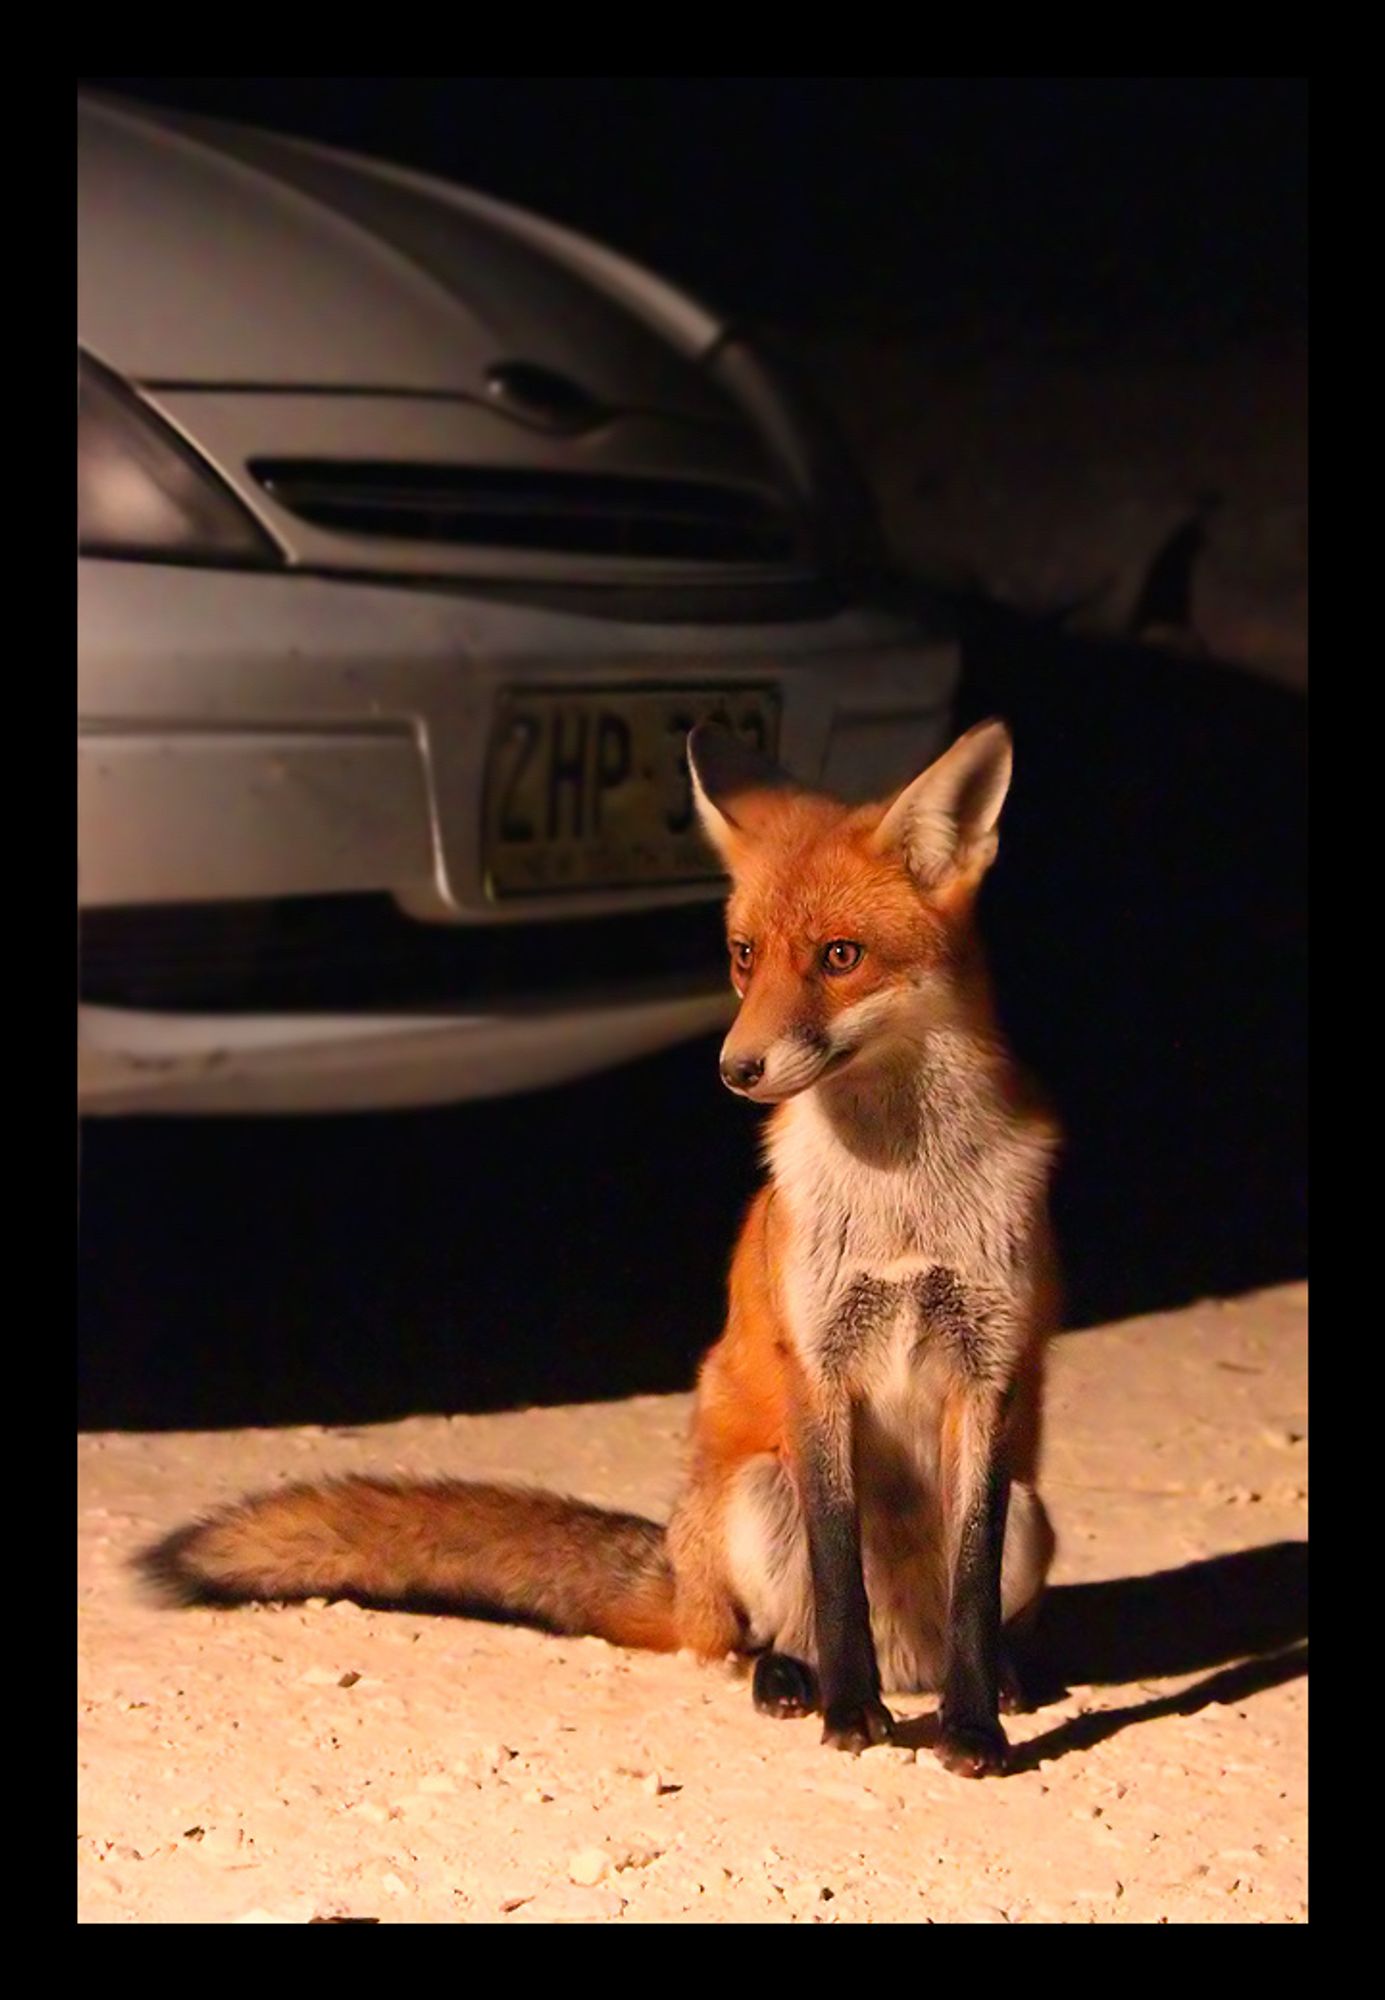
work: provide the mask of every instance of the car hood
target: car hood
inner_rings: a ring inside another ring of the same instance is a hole
[[[372,391],[485,399],[489,369],[520,361],[555,371],[602,406],[711,423],[744,421],[725,392],[696,365],[722,336],[721,322],[674,289],[611,251],[518,209],[412,172],[257,131],[100,100],[79,100],[79,339],[127,377],[142,384],[223,389]]]

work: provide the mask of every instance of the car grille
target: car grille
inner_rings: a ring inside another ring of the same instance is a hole
[[[363,537],[564,554],[765,565],[795,561],[804,555],[804,533],[794,514],[763,495],[737,487],[698,481],[525,469],[377,462],[278,459],[253,461],[249,470],[279,506],[317,527]]]
[[[346,895],[208,904],[134,906],[83,911],[80,922],[80,995],[86,1002],[158,1010],[313,1012],[457,1011],[503,1003],[507,1011],[551,1009],[554,1005],[715,989],[727,980],[720,908],[704,904],[590,919],[513,925],[457,926],[414,921],[384,895]]]

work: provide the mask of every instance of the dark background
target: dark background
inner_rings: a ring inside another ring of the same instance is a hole
[[[1306,80],[1290,78],[103,78],[84,82],[182,109],[252,122],[403,161],[534,207],[615,244],[734,312],[795,322],[929,325],[977,309],[1017,316],[1061,310],[1140,327],[1153,319],[1250,325],[1303,317],[1306,288]]]
[[[932,329],[1002,319],[1012,342],[1065,317],[1110,343],[1150,328],[1231,342],[1266,326],[1301,326],[1305,313],[1305,90],[1301,79],[99,79],[90,83],[386,154],[520,200],[618,244],[728,308],[769,324]],[[756,1177],[756,1114],[724,1094],[708,1042],[558,1092],[409,1116],[313,1120],[91,1122],[84,1133],[80,1258],[81,1421],[85,1427],[340,1421],[687,1386],[697,1353],[715,1336],[732,1233]],[[1086,639],[971,601],[946,606],[965,643],[959,723],[999,711],[1015,726],[1019,760],[1001,856],[983,908],[1005,1016],[1018,1047],[1056,1096],[1070,1139],[1056,1200],[1075,1325],[1304,1275],[1305,702],[1229,663]]]

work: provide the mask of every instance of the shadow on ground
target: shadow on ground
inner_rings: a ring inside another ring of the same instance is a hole
[[[1214,1669],[1255,1656],[1281,1656],[1308,1636],[1308,1543],[1279,1542],[1141,1576],[1053,1587],[1044,1597],[1036,1641],[1036,1661],[1047,1681],[1085,1685],[1129,1683]]]
[[[1061,1697],[1070,1685],[1128,1685],[1199,1672],[1202,1677],[1173,1694],[1153,1690],[1145,1700],[1074,1716],[1013,1750],[1007,1767],[1012,1774],[1104,1740],[1128,1728],[1169,1715],[1191,1715],[1212,1704],[1229,1705],[1308,1673],[1308,1543],[1280,1542],[1143,1576],[1053,1587],[1046,1595],[1024,1681],[1031,1697],[1040,1708]],[[931,1714],[899,1723],[897,1740],[916,1748],[931,1748],[937,1736],[937,1715]]]
[[[484,1409],[688,1387],[697,1355],[717,1332],[729,1245],[756,1178],[756,1115],[721,1090],[707,1041],[600,1079],[526,1099],[409,1116],[310,1120],[92,1123],[84,1139],[80,1252],[81,1424],[85,1427],[185,1428],[384,1419],[415,1411]],[[974,609],[967,614],[964,720],[1000,711],[1016,728],[1017,778],[985,914],[1005,1015],[1018,1048],[1051,1088],[1070,1134],[1056,1201],[1075,1326],[1304,1275],[1305,703],[1235,671],[1123,647],[1085,645]]]

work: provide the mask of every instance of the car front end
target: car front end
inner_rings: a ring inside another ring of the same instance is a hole
[[[81,112],[79,312],[79,1096],[84,1113],[343,1110],[432,1103],[554,1084],[717,1027],[729,1011],[715,867],[693,824],[682,745],[691,726],[715,716],[810,780],[855,798],[888,792],[943,746],[957,673],[955,645],[874,601],[868,512],[830,440],[750,342],[654,277],[559,227],[428,178],[279,138],[88,100]]]

